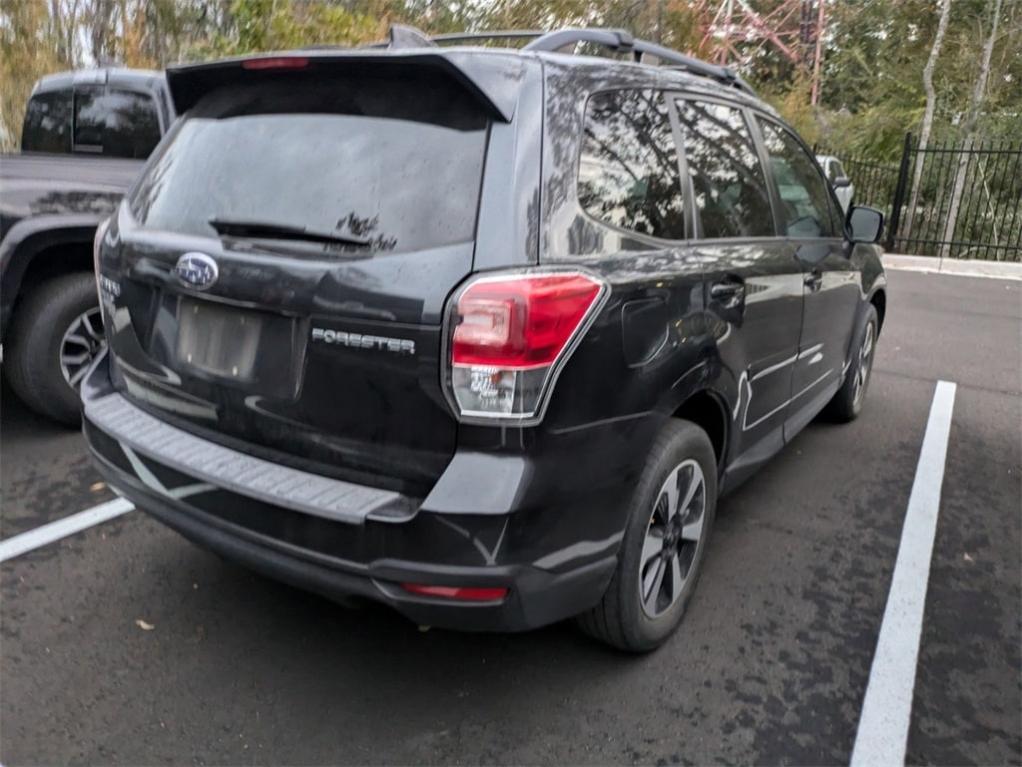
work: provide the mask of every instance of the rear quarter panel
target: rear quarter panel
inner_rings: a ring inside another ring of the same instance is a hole
[[[91,244],[96,225],[111,213],[144,164],[139,161],[65,155],[31,154],[7,154],[0,157],[0,297],[0,323],[6,327],[21,287],[23,278],[34,258],[42,252],[69,245],[79,246]]]
[[[862,301],[859,307],[859,314],[856,318],[856,324],[871,301],[878,292],[883,292],[885,301],[887,297],[888,285],[881,257],[883,250],[878,244],[857,243],[850,246],[849,258],[854,268],[859,272]]]

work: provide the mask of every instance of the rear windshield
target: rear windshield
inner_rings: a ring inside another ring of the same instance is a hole
[[[22,141],[22,151],[33,152],[68,153],[72,150],[70,130],[71,95],[70,90],[59,90],[36,94],[31,97],[27,105],[23,126]]]
[[[135,189],[129,204],[141,227],[216,237],[209,220],[250,222],[304,228],[312,232],[351,236],[370,241],[370,251],[408,251],[473,240],[488,124],[479,106],[460,88],[435,76],[375,77],[363,72],[357,77],[307,78],[294,74],[262,77],[258,85],[234,86],[207,95],[185,116]]]
[[[159,141],[161,133],[154,99],[146,94],[122,89],[98,87],[80,87],[74,94],[74,151],[101,154],[114,157],[146,159]]]

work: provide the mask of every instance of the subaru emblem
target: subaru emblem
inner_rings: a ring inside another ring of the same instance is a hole
[[[174,272],[180,282],[189,287],[199,290],[205,290],[212,286],[218,279],[218,267],[216,261],[211,257],[201,252],[189,252],[182,255],[178,260],[174,268]]]

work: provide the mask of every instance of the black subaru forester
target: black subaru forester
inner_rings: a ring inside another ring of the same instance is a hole
[[[405,28],[382,47],[288,52],[174,68],[167,75],[179,119],[109,223],[96,234],[96,270],[109,348],[83,384],[84,430],[94,457],[110,484],[145,511],[202,546],[282,580],[334,597],[355,595],[382,601],[420,624],[479,630],[521,630],[576,616],[584,630],[620,648],[647,651],[664,641],[679,623],[697,581],[720,494],[741,483],[824,409],[839,421],[855,418],[862,406],[887,299],[878,246],[882,215],[865,207],[843,213],[809,149],[735,74],[612,30],[563,30],[537,37],[520,50],[442,46]],[[577,55],[579,45],[608,49],[613,56]]]

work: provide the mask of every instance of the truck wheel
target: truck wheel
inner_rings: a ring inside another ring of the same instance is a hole
[[[680,623],[697,582],[715,514],[717,468],[713,447],[706,433],[692,422],[677,420],[669,423],[655,440],[632,502],[615,573],[600,603],[577,619],[583,631],[615,647],[632,652],[645,652],[656,648],[666,640]]]
[[[866,310],[853,347],[852,357],[843,384],[826,407],[824,415],[831,420],[842,423],[853,421],[861,412],[870,379],[879,326],[877,311],[871,304]]]
[[[21,302],[12,320],[5,351],[4,373],[14,392],[34,411],[70,426],[80,424],[80,402],[78,389],[87,369],[106,344],[93,274],[85,272],[76,272],[51,279],[34,288]]]

